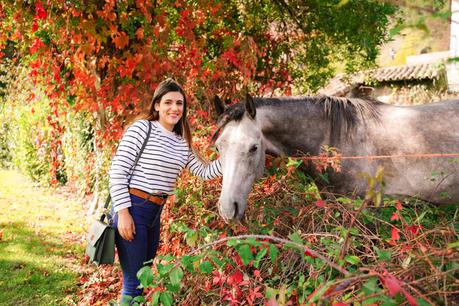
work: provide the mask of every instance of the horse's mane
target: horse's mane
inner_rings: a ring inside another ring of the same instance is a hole
[[[310,103],[322,106],[324,118],[330,122],[331,132],[331,141],[332,145],[338,141],[341,135],[343,128],[345,128],[347,135],[350,135],[351,130],[356,127],[358,123],[368,118],[374,119],[378,120],[380,115],[377,106],[384,103],[371,99],[334,97],[321,95],[321,96],[290,97],[268,98],[253,98],[257,109],[266,106],[282,106],[301,103]],[[242,102],[230,106],[218,117],[218,128],[212,138],[212,142],[216,140],[221,129],[227,124],[232,121],[240,121],[245,113],[245,104]]]

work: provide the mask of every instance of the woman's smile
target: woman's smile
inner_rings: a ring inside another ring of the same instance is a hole
[[[159,121],[162,126],[171,131],[172,131],[175,125],[179,122],[182,117],[184,110],[184,99],[183,95],[179,92],[169,92],[164,95],[161,99],[159,103],[155,104],[155,109],[159,114]]]

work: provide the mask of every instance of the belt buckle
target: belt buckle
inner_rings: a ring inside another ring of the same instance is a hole
[[[164,205],[166,203],[168,196],[167,194],[160,194],[156,196],[159,197],[162,201],[161,200],[161,205]]]
[[[163,193],[155,195],[163,199],[164,200],[166,200],[168,196],[166,193]]]

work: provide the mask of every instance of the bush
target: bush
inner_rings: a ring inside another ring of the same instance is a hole
[[[89,114],[80,113],[76,115],[72,115],[69,113],[66,119],[66,129],[61,138],[63,154],[65,159],[65,172],[68,178],[69,183],[75,186],[79,190],[85,193],[91,191],[94,184],[94,175],[92,171],[94,164],[94,131],[92,127],[92,121]]]
[[[12,157],[10,151],[10,147],[9,140],[8,136],[10,131],[10,124],[4,120],[3,116],[3,112],[1,112],[0,115],[0,167],[5,168],[9,168],[11,165],[12,161]]]
[[[332,201],[321,201],[303,173],[290,171],[285,167],[267,169],[272,175],[256,184],[251,196],[246,223],[235,226],[225,225],[215,213],[216,184],[203,184],[189,179],[181,182],[177,189],[175,205],[166,205],[162,239],[169,242],[163,245],[152,267],[142,268],[137,275],[148,292],[146,299],[153,305],[171,305],[175,303],[182,305],[244,304],[259,305],[269,301],[287,305],[304,305],[314,303],[326,305],[341,305],[372,304],[397,305],[408,303],[412,305],[447,304],[455,299],[457,266],[456,239],[457,209],[454,205],[437,207],[413,200],[404,202],[387,200],[382,207],[374,207],[370,202],[342,197]]]
[[[9,116],[11,128],[9,135],[9,142],[11,143],[10,152],[14,165],[29,176],[36,181],[46,183],[50,183],[52,179],[50,172],[50,128],[47,122],[47,115],[50,111],[46,101],[37,100],[32,104],[28,104],[19,99],[20,103],[12,107],[10,112],[11,116]]]
[[[48,101],[43,98],[41,94],[29,95],[28,92],[32,92],[37,93],[39,90],[27,79],[27,70],[20,66],[16,66],[11,63],[2,66],[3,73],[2,78],[2,83],[6,84],[5,94],[2,98],[2,107],[0,113],[2,133],[1,141],[2,165],[8,165],[10,162],[36,181],[49,182],[51,181],[49,157],[50,155],[50,149],[48,144],[50,140],[50,128],[47,121],[47,117],[50,112]]]
[[[72,105],[63,103],[59,104],[59,111],[52,107],[57,103],[46,96],[46,91],[30,81],[28,68],[15,65],[5,60],[0,67],[0,81],[2,85],[2,94],[0,98],[0,167],[16,167],[42,185],[69,184],[76,188],[82,193],[88,193],[106,188],[108,184],[108,172],[112,151],[111,144],[99,145],[96,149],[95,140],[95,119],[92,113],[82,111],[78,112],[72,112]]]

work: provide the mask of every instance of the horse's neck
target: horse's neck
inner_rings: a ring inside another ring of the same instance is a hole
[[[323,118],[323,112],[318,106],[311,103],[290,103],[280,106],[263,106],[257,109],[257,121],[263,133],[267,147],[267,152],[276,155],[284,155],[293,156],[305,154],[310,154],[314,155],[319,153],[321,145],[327,142],[329,137],[329,125]]]

